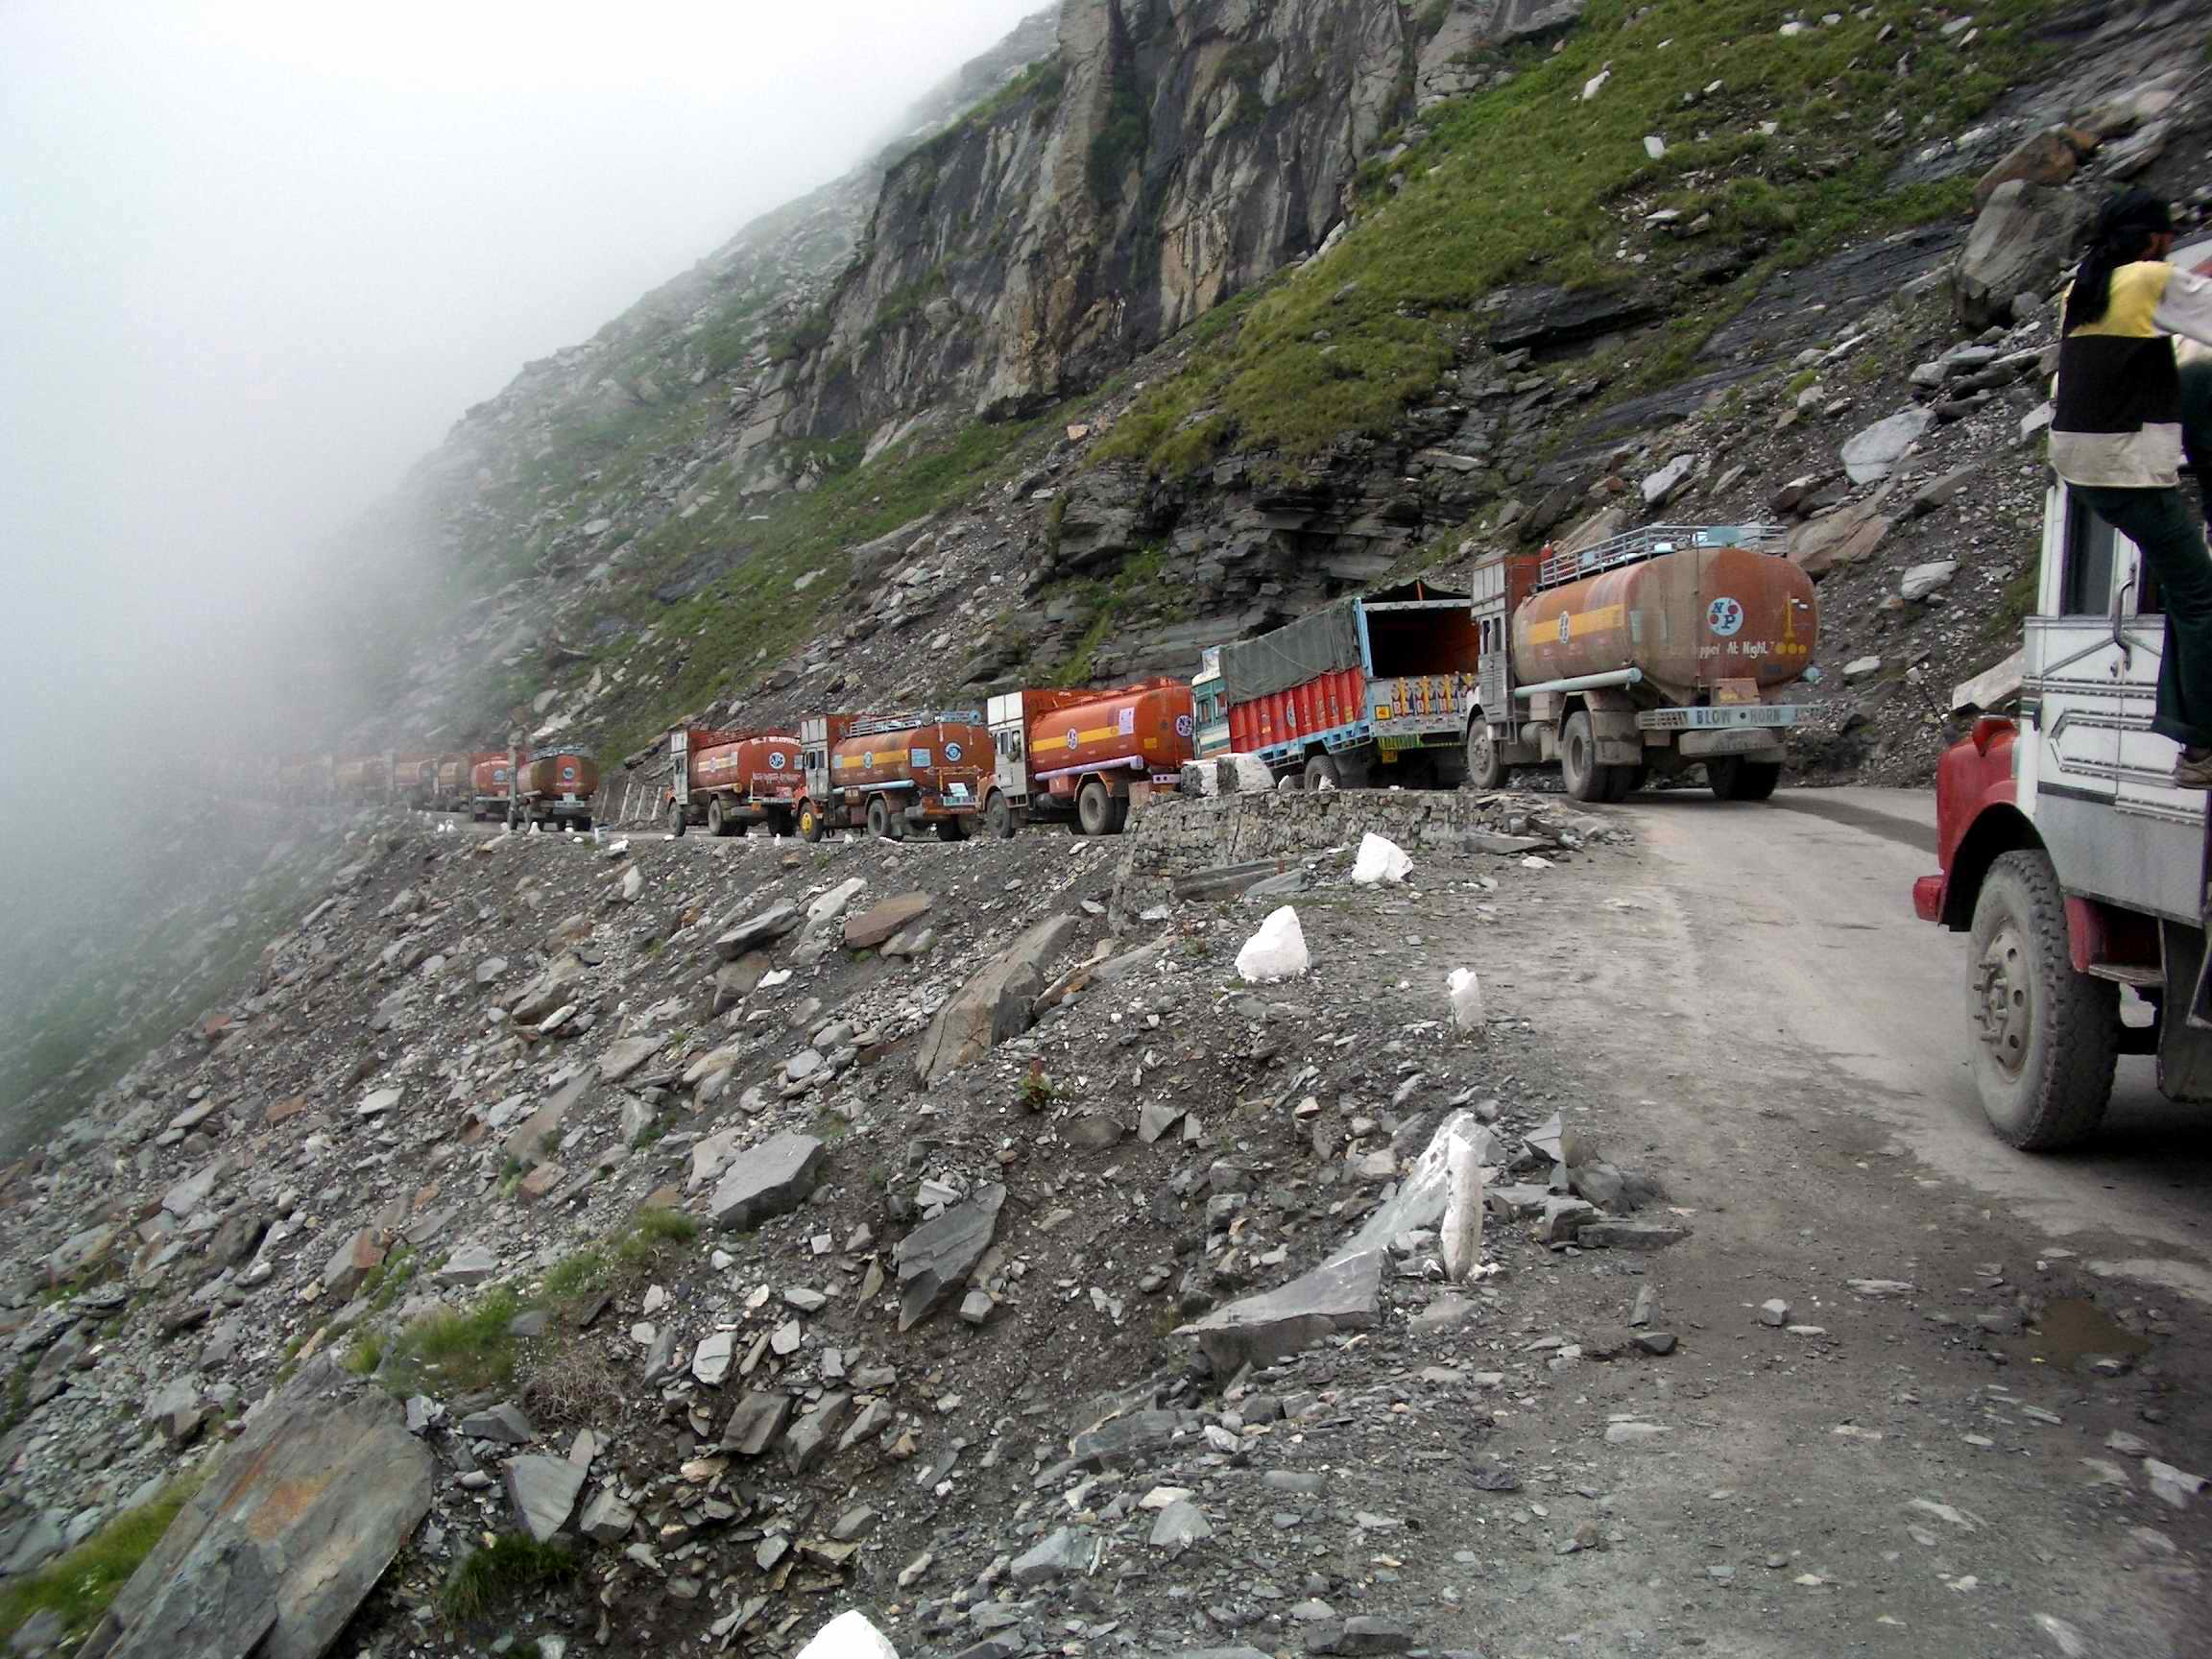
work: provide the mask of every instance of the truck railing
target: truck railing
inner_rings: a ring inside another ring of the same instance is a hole
[[[848,736],[872,734],[931,725],[953,724],[983,724],[983,711],[972,709],[941,711],[918,710],[854,718],[847,731]]]
[[[1549,552],[1540,565],[1535,588],[1540,591],[1601,572],[1678,551],[1707,548],[1741,547],[1781,555],[1787,544],[1787,530],[1777,524],[1712,525],[1707,526],[1654,524],[1570,552]]]

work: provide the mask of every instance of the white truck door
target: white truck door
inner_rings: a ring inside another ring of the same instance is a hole
[[[2171,788],[2175,745],[2150,733],[2164,634],[2154,592],[2148,594],[2138,550],[2060,486],[2053,492],[2046,518],[2039,611],[2027,624],[2022,694],[2034,700],[2036,736],[2022,776],[2022,800],[2034,819],[2066,891],[2192,923],[2200,911],[2202,797]]]

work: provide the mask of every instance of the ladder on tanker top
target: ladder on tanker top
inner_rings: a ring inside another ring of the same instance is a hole
[[[1535,585],[1538,591],[1559,587],[1601,572],[1674,552],[1705,548],[1741,547],[1780,555],[1787,543],[1787,532],[1780,524],[1707,525],[1653,524],[1571,551],[1550,551],[1544,555]]]

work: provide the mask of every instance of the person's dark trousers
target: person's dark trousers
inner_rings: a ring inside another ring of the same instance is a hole
[[[2179,373],[2184,451],[2190,469],[2194,472],[2207,519],[2212,521],[2212,362],[2194,360],[2181,366]]]
[[[2203,529],[2179,490],[2076,486],[2074,492],[2095,512],[2137,545],[2157,585],[2166,629],[2152,731],[2190,748],[2212,748],[2212,552],[2208,552]]]

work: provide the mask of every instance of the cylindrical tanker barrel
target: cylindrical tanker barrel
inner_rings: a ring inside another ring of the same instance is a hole
[[[971,813],[979,808],[996,765],[996,752],[988,728],[979,722],[939,722],[906,728],[869,732],[848,736],[831,746],[830,776],[834,789],[886,795],[894,812],[919,805],[931,818]]]
[[[1537,593],[1525,600],[1514,615],[1513,658],[1516,681],[1527,685],[1636,669],[1658,697],[1690,704],[1700,690],[1723,680],[1753,680],[1763,693],[1801,678],[1817,644],[1817,612],[1811,579],[1787,558],[1743,547],[1716,547],[1669,553]]]
[[[798,738],[781,734],[757,734],[686,751],[692,789],[734,790],[753,800],[794,800],[803,788]]]
[[[509,757],[502,754],[476,761],[471,770],[471,792],[479,798],[506,798],[510,792],[512,767]]]
[[[1127,772],[1135,776],[1177,777],[1183,765],[1195,758],[1193,695],[1188,683],[1160,680],[1100,693],[1096,698],[1050,710],[1032,722],[1029,744],[1030,775],[1039,780],[1088,771]]]
[[[522,791],[525,795],[560,799],[567,797],[587,800],[597,792],[600,779],[598,766],[592,757],[580,752],[557,751],[525,761],[522,772]]]

